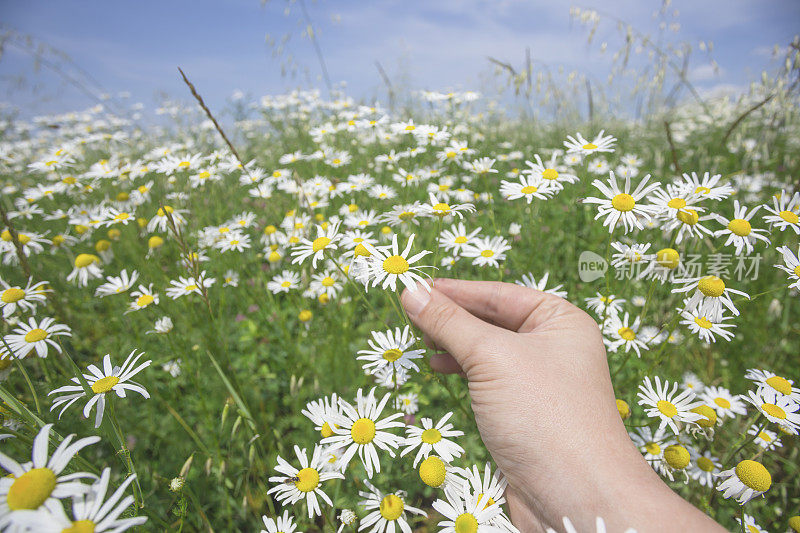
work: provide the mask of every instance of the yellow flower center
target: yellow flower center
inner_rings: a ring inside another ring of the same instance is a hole
[[[780,218],[781,218],[785,221],[793,224],[797,224],[800,220],[797,214],[791,211],[781,211],[779,214]]]
[[[296,475],[298,479],[295,483],[295,487],[302,492],[310,492],[318,487],[320,478],[318,471],[312,468],[307,467],[299,471]]]
[[[666,248],[659,250],[656,254],[656,261],[660,266],[671,270],[675,268],[679,265],[680,261],[680,256],[678,252],[674,249],[670,248]]]
[[[455,158],[457,154],[453,151],[449,151],[446,153],[446,157],[449,158]]]
[[[771,436],[762,430],[758,435],[757,437],[762,440],[769,443],[773,440]]]
[[[455,243],[459,244],[463,244],[468,242],[468,240],[466,236],[457,236],[454,240]]]
[[[488,250],[484,250],[481,252],[481,256],[486,258],[493,257],[495,254],[493,250],[487,249]]]
[[[699,215],[695,210],[691,209],[684,209],[686,210],[679,211],[676,215],[677,219],[685,224],[690,225],[695,225],[699,220]]]
[[[476,533],[478,530],[478,521],[472,514],[468,513],[463,513],[456,518],[454,528],[456,533]]]
[[[371,420],[367,418],[361,418],[354,422],[351,428],[351,436],[354,442],[361,445],[371,442],[375,436],[376,432],[375,423]]]
[[[706,472],[710,472],[714,470],[714,466],[713,461],[706,457],[702,456],[697,459],[696,463],[698,467],[702,470]]]
[[[439,442],[442,438],[441,432],[433,427],[422,432],[421,438],[422,442],[429,444],[434,444]]]
[[[419,469],[419,475],[422,481],[427,485],[436,488],[440,487],[444,483],[446,471],[444,462],[439,458],[435,456],[430,456],[421,463]]]
[[[724,409],[728,409],[732,406],[731,405],[730,401],[724,398],[718,397],[713,400],[716,405]]]
[[[19,301],[25,297],[25,291],[19,288],[9,288],[2,293],[2,296],[0,296],[0,300],[5,303],[13,303]]]
[[[774,404],[769,403],[765,403],[760,407],[764,412],[772,417],[777,418],[782,420],[787,418],[786,412],[780,407]]]
[[[673,469],[680,470],[684,469],[690,463],[690,455],[687,449],[683,446],[676,444],[667,447],[664,452],[664,457],[666,461]]]
[[[315,253],[325,248],[331,241],[331,239],[323,236],[318,238],[313,241],[312,245],[312,249]]]
[[[725,288],[725,284],[723,280],[715,276],[707,276],[698,281],[698,288],[701,292],[701,293],[707,297],[717,298],[723,295]]]
[[[149,238],[148,243],[148,247],[152,249],[154,249],[160,247],[164,242],[163,238],[162,238],[158,236],[153,236]]]
[[[695,193],[704,195],[710,193],[712,189],[703,186],[699,186],[695,189]]]
[[[649,442],[644,445],[645,450],[648,454],[656,456],[660,454],[661,453],[661,449],[659,445],[655,442]]]
[[[618,412],[623,420],[629,418],[631,411],[628,403],[621,399],[616,399],[616,404]]]
[[[311,320],[313,316],[313,315],[312,311],[308,310],[301,310],[299,314],[298,315],[298,319],[302,322],[307,322]]]
[[[276,251],[272,251],[269,255],[268,257],[268,261],[272,263],[279,261],[281,258],[280,254]]]
[[[389,494],[382,499],[379,508],[380,513],[383,518],[390,521],[396,520],[402,515],[404,508],[404,504],[401,498],[393,494]]]
[[[699,327],[706,329],[711,329],[713,326],[712,322],[711,322],[705,317],[698,317],[694,319],[694,321]]]
[[[384,260],[382,266],[385,271],[391,274],[399,275],[404,273],[408,271],[410,267],[406,259],[398,255],[393,255]]]
[[[409,220],[415,217],[415,213],[408,211],[404,211],[399,214],[399,216],[400,220],[405,221]]]
[[[73,522],[72,523],[71,527],[63,529],[61,533],[94,533],[96,525],[93,521],[89,520],[82,520]]]
[[[678,412],[676,406],[670,402],[665,400],[659,400],[657,403],[657,409],[665,416],[671,418],[675,416]]]
[[[328,422],[325,422],[322,427],[320,431],[321,434],[323,438],[327,438],[333,435],[334,434],[333,430],[329,424]]]
[[[355,247],[354,252],[355,256],[360,256],[369,257],[371,254],[367,248],[361,243]]]
[[[330,287],[334,285],[335,281],[332,277],[328,276],[321,281],[321,284],[325,287]]]
[[[717,419],[717,415],[714,409],[707,405],[701,405],[692,409],[691,408],[691,412],[698,414],[704,417],[695,422],[700,426],[706,428],[714,427],[716,423]]]
[[[184,287],[184,290],[188,292],[193,291],[198,289],[198,286],[195,284],[189,284]]]
[[[521,188],[521,192],[524,194],[532,194],[537,192],[538,188],[537,187],[532,185],[531,185],[526,186]]]
[[[56,486],[56,476],[54,472],[48,468],[34,468],[16,478],[9,489],[7,496],[7,504],[12,511],[21,510],[32,510],[37,509],[49,498]]]
[[[542,176],[543,179],[551,180],[555,180],[557,179],[559,174],[556,170],[551,168],[548,168],[543,171]]]
[[[393,348],[385,351],[382,358],[390,362],[398,361],[397,360],[402,357],[403,353],[401,350]]]
[[[92,391],[96,394],[100,394],[105,393],[113,389],[114,386],[119,382],[119,378],[116,376],[107,376],[97,380],[91,387]]]
[[[75,267],[79,268],[83,268],[87,267],[99,259],[95,255],[82,253],[77,256],[74,263]]]
[[[583,149],[588,150],[594,150],[598,148],[597,145],[596,145],[592,143],[587,143],[582,146]]]
[[[635,331],[628,327],[623,327],[618,330],[619,336],[626,341],[633,341],[636,337]]]
[[[111,242],[107,240],[103,239],[100,239],[95,245],[95,249],[99,252],[103,252],[108,250],[111,246]]]
[[[443,216],[449,213],[450,209],[451,209],[449,205],[445,203],[437,203],[431,208],[435,211],[437,211],[436,215],[439,216]]]
[[[676,209],[680,209],[686,206],[686,202],[684,199],[680,198],[674,198],[670,200],[669,200],[667,204],[670,208]]]
[[[28,331],[24,337],[24,340],[29,343],[33,343],[44,340],[48,335],[46,331],[40,328],[35,328]]]
[[[633,210],[635,205],[635,201],[633,197],[626,193],[621,193],[614,196],[612,200],[612,206],[617,210],[623,212],[628,212]]]
[[[170,206],[164,206],[163,208],[159,208],[157,212],[157,216],[164,217],[166,213],[171,213],[175,210]]]
[[[765,380],[766,384],[782,394],[787,395],[791,394],[792,390],[791,383],[786,379],[782,377],[775,375]]]
[[[130,218],[130,214],[125,212],[123,212],[116,215],[115,214],[114,220],[119,220],[117,221],[125,220],[129,218]]]
[[[181,161],[178,165],[178,167],[182,168],[186,168],[190,166],[192,164],[188,161]]]
[[[136,301],[136,305],[139,307],[145,307],[149,305],[154,302],[154,297],[148,294],[144,294],[139,297],[138,297]]]
[[[746,220],[742,219],[734,219],[729,222],[727,227],[731,232],[738,236],[746,236],[751,233],[752,229],[750,222]]]
[[[771,475],[761,463],[751,460],[743,460],[736,466],[735,471],[736,475],[743,484],[752,489],[759,492],[765,492],[771,487]]]

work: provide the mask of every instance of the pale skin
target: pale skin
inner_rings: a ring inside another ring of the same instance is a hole
[[[601,334],[595,319],[562,298],[509,283],[436,279],[433,290],[404,291],[401,301],[412,322],[423,331],[425,342],[437,351],[429,360],[434,371],[460,374],[468,379],[471,402],[480,435],[498,468],[507,476],[509,484],[506,494],[512,522],[524,533],[544,531],[548,526],[562,532],[562,517],[568,516],[578,531],[595,531],[595,517],[602,516],[610,533],[635,528],[639,533],[669,531],[726,531],[714,521],[672,491],[648,465],[630,439],[618,411]]]

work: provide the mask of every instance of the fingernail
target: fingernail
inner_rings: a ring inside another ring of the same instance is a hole
[[[429,302],[431,298],[430,292],[424,288],[418,286],[415,291],[405,290],[402,296],[402,304],[409,315],[415,316],[422,312],[422,311]]]

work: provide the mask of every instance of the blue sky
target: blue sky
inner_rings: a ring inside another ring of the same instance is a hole
[[[108,93],[130,92],[133,100],[152,108],[160,93],[185,100],[188,96],[175,67],[181,66],[213,107],[220,107],[236,88],[252,95],[272,94],[298,87],[322,86],[317,60],[309,39],[301,37],[301,14],[298,4],[275,0],[263,4],[258,0],[139,0],[135,2],[93,1],[0,0],[0,18],[5,29],[12,28],[64,52]],[[333,81],[346,81],[349,94],[361,98],[385,98],[382,83],[374,64],[378,59],[396,84],[417,89],[483,89],[491,68],[485,57],[492,56],[520,65],[528,45],[534,58],[552,66],[589,72],[602,80],[610,65],[610,54],[599,53],[599,43],[607,40],[611,51],[620,43],[612,25],[603,25],[592,46],[587,45],[585,29],[569,19],[570,3],[553,0],[313,1],[305,0]],[[714,42],[713,56],[722,68],[717,76],[699,54],[690,75],[705,91],[722,86],[744,87],[774,63],[769,56],[773,44],[787,44],[800,27],[800,2],[793,0],[674,0],[669,11],[677,10],[681,29],[669,39]],[[95,102],[45,69],[34,73],[32,56],[8,45],[0,62],[0,99],[30,114],[83,109]],[[576,3],[623,19],[654,35],[657,23],[652,16],[662,2],[643,0],[588,0]],[[281,76],[281,62],[266,41],[267,34],[279,41],[287,31],[293,34],[285,48],[300,68],[295,78]]]

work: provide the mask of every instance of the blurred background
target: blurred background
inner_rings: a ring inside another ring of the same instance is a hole
[[[674,0],[608,0],[574,4],[544,0],[522,1],[511,0],[365,1],[153,0],[120,3],[95,1],[69,2],[1,0],[0,98],[6,111],[25,116],[82,109],[102,102],[109,107],[142,103],[147,110],[188,95],[176,69],[182,67],[214,109],[238,98],[280,93],[297,88],[343,88],[349,96],[366,101],[389,98],[415,90],[476,90],[510,104],[536,106],[525,95],[537,89],[551,92],[569,84],[589,87],[595,100],[625,102],[625,92],[614,89],[623,79],[628,90],[641,78],[654,77],[652,56],[664,53],[669,77],[685,78],[703,95],[723,92],[740,93],[785,57],[785,51],[800,26],[800,3],[796,0]],[[687,96],[680,82],[674,99]],[[623,104],[617,108],[634,114],[636,110]]]

